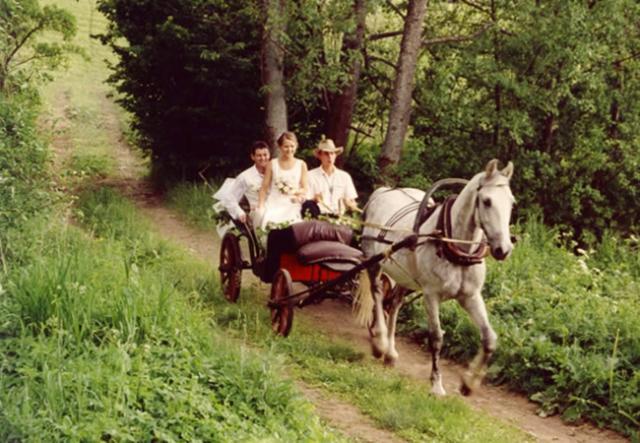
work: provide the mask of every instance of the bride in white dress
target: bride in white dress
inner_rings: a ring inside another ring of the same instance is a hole
[[[302,220],[301,215],[301,206],[306,197],[307,191],[307,166],[304,161],[294,157],[298,146],[297,138],[293,132],[285,132],[277,139],[280,152],[279,157],[271,160],[267,166],[259,196],[257,213],[263,215],[260,224],[260,228],[266,228],[270,225],[291,224]]]

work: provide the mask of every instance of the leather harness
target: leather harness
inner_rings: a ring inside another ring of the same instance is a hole
[[[468,253],[460,249],[455,242],[450,240],[452,235],[451,209],[458,195],[451,195],[441,204],[428,207],[426,203],[437,186],[434,186],[431,192],[427,193],[421,204],[416,200],[406,205],[395,213],[384,225],[391,228],[405,216],[418,208],[414,225],[414,236],[416,240],[415,244],[408,246],[412,249],[428,241],[435,242],[438,257],[445,259],[451,263],[466,267],[482,263],[490,251],[487,243],[482,241],[473,253]],[[435,231],[426,235],[427,239],[417,243],[418,237],[425,236],[418,233],[420,227],[435,212],[438,207],[441,207],[436,226]],[[386,233],[390,230],[381,228],[379,234],[375,237],[363,235],[362,239],[373,240],[391,245],[393,242],[386,239]],[[460,184],[463,180],[457,179],[449,179],[450,181],[443,184]],[[479,202],[476,198],[476,209]]]

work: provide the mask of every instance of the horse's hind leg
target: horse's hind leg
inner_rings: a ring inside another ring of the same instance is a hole
[[[375,264],[367,269],[371,285],[371,293],[374,299],[373,318],[372,326],[370,327],[370,331],[372,350],[373,355],[377,358],[387,354],[389,344],[388,339],[387,326],[384,313],[382,299],[383,301],[382,289],[380,279],[380,275],[381,269],[379,264]]]
[[[399,356],[395,345],[395,337],[398,314],[403,304],[404,298],[408,291],[400,286],[396,286],[393,290],[393,296],[389,310],[388,327],[388,333],[389,347],[384,360],[385,364],[392,366],[394,365]]]
[[[496,348],[497,340],[497,336],[489,321],[484,302],[480,294],[476,293],[471,297],[459,301],[461,305],[469,314],[472,320],[479,329],[481,336],[481,342],[482,346],[480,350],[471,362],[467,371],[463,374],[462,379],[461,394],[468,395],[477,389],[485,375],[489,360]]]
[[[443,332],[441,328],[439,316],[439,305],[440,301],[437,295],[433,295],[425,293],[425,305],[428,319],[429,341],[429,349],[431,353],[432,361],[432,369],[430,379],[432,386],[431,392],[437,396],[442,396],[446,394],[445,390],[442,383],[442,375],[439,366],[440,354],[443,342]]]

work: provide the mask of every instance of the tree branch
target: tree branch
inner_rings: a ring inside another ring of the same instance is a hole
[[[406,15],[395,5],[393,4],[391,0],[386,0],[386,4],[404,20],[406,19]]]
[[[477,10],[490,16],[492,16],[491,11],[484,8],[480,5],[470,0],[460,0],[460,2],[465,4]]]
[[[39,56],[38,55],[34,55],[27,58],[13,64],[13,69],[17,68],[17,67],[32,61],[34,60],[45,59],[52,57],[53,56],[47,56],[43,55]]]
[[[21,41],[17,42],[14,48],[7,56],[4,62],[5,68],[7,68],[11,60],[20,49],[24,46],[31,36],[43,28],[45,22],[41,21],[35,27],[25,34]]]
[[[403,30],[400,30],[396,31],[392,31],[381,33],[370,35],[367,40],[370,41],[374,41],[384,39],[386,38],[399,36],[403,34]]]
[[[370,138],[374,138],[374,136],[372,134],[352,125],[350,126],[350,130],[352,130],[355,132],[363,135]]]
[[[395,71],[397,69],[396,65],[389,61],[380,57],[375,56],[371,55],[368,55],[367,58],[368,61],[380,62],[390,67]]]
[[[472,34],[468,35],[453,36],[441,37],[436,38],[427,40],[423,40],[422,45],[424,47],[440,44],[453,43],[461,42],[471,40],[477,38],[489,29],[494,25],[492,22],[487,22],[484,26]]]

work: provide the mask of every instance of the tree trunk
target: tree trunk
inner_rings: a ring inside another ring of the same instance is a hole
[[[265,139],[275,154],[277,150],[277,138],[288,128],[284,81],[284,50],[281,37],[285,28],[285,0],[262,0],[262,4],[264,16],[264,24],[262,36],[262,77],[265,111]]]
[[[380,168],[383,175],[388,170],[389,166],[397,164],[400,158],[403,145],[410,118],[412,94],[415,86],[415,71],[418,57],[421,46],[422,33],[426,11],[427,0],[409,0],[408,10],[404,26],[400,53],[397,65],[397,72],[393,87],[392,100],[388,126],[379,161]]]
[[[350,71],[351,76],[350,82],[346,84],[342,90],[332,96],[327,121],[327,127],[326,131],[329,138],[333,139],[337,146],[346,146],[353,116],[353,112],[357,98],[357,89],[362,65],[360,55],[364,39],[367,4],[366,0],[354,0],[354,14],[356,21],[356,28],[354,33],[345,37],[342,50],[343,54],[352,60]]]

